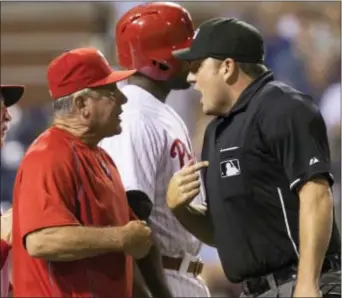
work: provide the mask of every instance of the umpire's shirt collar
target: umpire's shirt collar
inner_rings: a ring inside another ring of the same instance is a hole
[[[269,82],[273,81],[274,79],[273,73],[271,71],[267,71],[267,72],[263,74],[260,76],[255,80],[243,91],[234,105],[228,114],[223,117],[224,118],[229,117],[240,112],[244,110],[252,99],[255,94],[264,86]]]

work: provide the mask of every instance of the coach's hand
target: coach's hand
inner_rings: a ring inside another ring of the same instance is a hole
[[[183,206],[189,205],[194,198],[199,194],[201,184],[199,170],[208,166],[210,164],[206,161],[203,161],[195,163],[194,161],[190,161],[179,171],[174,174],[169,183],[167,193],[167,204],[170,209],[173,210]]]
[[[4,240],[10,245],[12,244],[12,208],[1,215],[1,239]]]
[[[148,253],[152,245],[152,236],[151,229],[147,225],[145,221],[135,220],[131,221],[123,227],[125,231],[124,232],[123,246],[125,253],[132,256],[136,259],[144,258]]]

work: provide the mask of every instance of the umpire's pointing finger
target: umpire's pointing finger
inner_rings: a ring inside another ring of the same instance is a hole
[[[200,177],[199,173],[195,172],[197,173],[188,174],[181,177],[180,181],[180,185],[187,185],[187,184],[192,182],[195,181],[199,181]]]
[[[199,170],[203,168],[208,167],[209,163],[208,161],[200,161],[202,162],[198,162],[185,168],[184,167],[183,173],[186,174],[192,174]]]
[[[193,165],[195,164],[195,160],[193,159],[189,160],[183,167],[183,169],[188,168]]]

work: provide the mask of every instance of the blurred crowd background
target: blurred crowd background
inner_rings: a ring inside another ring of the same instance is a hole
[[[1,84],[25,84],[27,89],[22,101],[10,109],[13,119],[6,143],[1,152],[1,204],[4,209],[10,206],[12,198],[12,188],[17,168],[27,147],[50,123],[52,113],[51,102],[46,84],[46,67],[51,60],[65,50],[77,47],[94,46],[103,52],[112,65],[116,68],[114,36],[115,23],[122,14],[132,7],[143,2],[1,2]],[[219,16],[238,17],[255,25],[260,29],[266,39],[266,62],[277,78],[304,92],[310,93],[321,110],[326,122],[330,141],[333,171],[335,178],[334,196],[336,207],[336,219],[340,227],[341,207],[341,129],[340,112],[341,88],[341,2],[261,2],[257,1],[217,2],[178,2],[190,11],[196,26],[206,19]],[[199,100],[199,94],[192,90],[172,92],[167,101],[183,118],[188,126],[196,152],[199,156],[201,149],[204,129],[210,118],[202,115]],[[207,281],[213,296],[238,297],[240,290],[239,285],[232,285],[224,278],[215,249],[204,247],[202,251],[202,257],[206,265],[203,276]]]

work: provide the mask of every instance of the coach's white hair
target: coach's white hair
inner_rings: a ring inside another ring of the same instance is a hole
[[[53,101],[53,111],[55,116],[66,116],[70,114],[71,114],[73,106],[73,100],[75,97],[87,95],[93,91],[89,88],[85,88],[69,95],[61,97]]]

